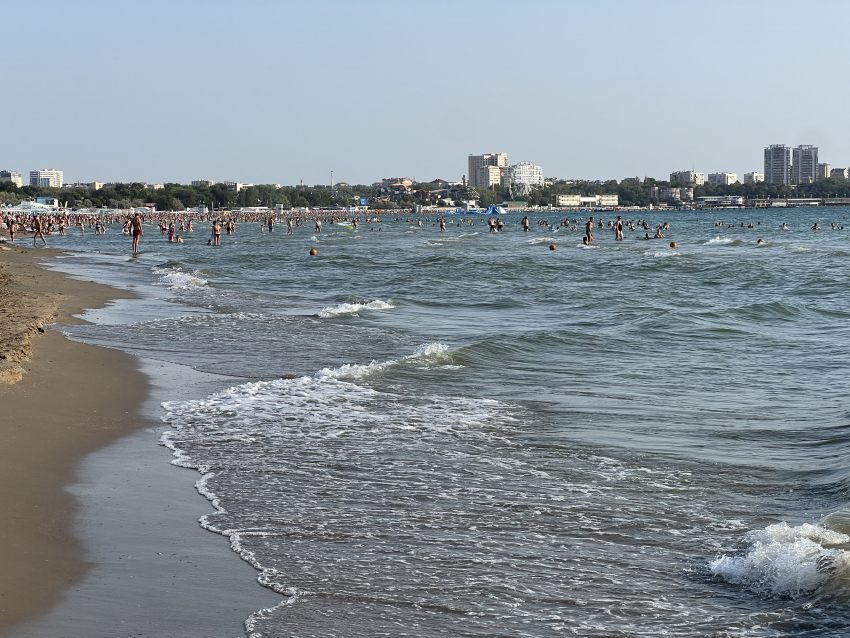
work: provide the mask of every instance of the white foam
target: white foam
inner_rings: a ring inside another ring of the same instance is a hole
[[[660,251],[656,252],[648,252],[644,253],[645,256],[657,258],[665,257],[669,257],[681,255],[682,253],[674,251]]]
[[[168,267],[164,268],[154,266],[153,271],[154,274],[160,275],[160,279],[155,285],[167,286],[171,289],[195,289],[202,288],[208,284],[207,280],[192,274],[184,272],[179,268],[172,268]]]
[[[718,236],[713,239],[708,240],[705,245],[725,245],[733,243],[734,240],[730,238],[722,238]]]
[[[556,241],[556,238],[552,237],[538,237],[528,240],[527,243],[530,244],[535,245],[543,243],[551,243]]]
[[[341,316],[357,316],[357,313],[363,310],[384,310],[396,307],[392,300],[387,301],[377,300],[359,303],[343,303],[335,307],[325,307],[317,314],[321,318],[331,318]]]
[[[845,573],[850,565],[850,555],[846,550],[827,547],[850,542],[850,536],[815,525],[808,524],[792,527],[783,522],[769,526],[762,530],[752,531],[746,535],[749,546],[744,556],[732,556],[724,555],[710,563],[711,572],[733,584],[742,585],[759,594],[777,597],[797,598],[823,588],[838,572]]]

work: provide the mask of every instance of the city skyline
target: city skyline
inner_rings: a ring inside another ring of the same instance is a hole
[[[72,34],[46,40],[35,50],[26,46],[30,33],[18,28],[5,36],[8,68],[51,69],[50,74],[35,75],[44,90],[24,90],[3,105],[8,119],[0,165],[19,170],[55,165],[65,167],[66,181],[189,181],[204,175],[254,183],[326,184],[332,169],[339,180],[360,184],[403,170],[419,179],[460,179],[468,153],[494,148],[544,167],[547,176],[619,179],[628,175],[660,176],[692,166],[703,172],[751,173],[762,169],[761,148],[777,139],[792,147],[813,142],[835,166],[850,165],[844,148],[850,126],[833,117],[828,128],[812,118],[813,109],[839,111],[849,90],[833,84],[831,71],[791,58],[784,65],[774,65],[770,46],[776,33],[817,32],[822,57],[840,59],[840,27],[850,16],[850,5],[826,1],[816,17],[800,13],[791,2],[715,3],[710,7],[668,2],[530,2],[522,8],[496,1],[483,13],[477,3],[412,3],[402,6],[370,1],[351,6],[343,3],[244,3],[236,13],[228,3],[127,4],[107,13],[98,3],[82,2],[69,6],[48,0],[37,15],[42,32]],[[462,50],[496,39],[497,81],[467,67]],[[24,24],[33,16],[24,4],[5,8],[9,24]],[[473,29],[468,35],[441,27],[440,16]],[[813,99],[811,92],[792,88],[799,85],[831,87]],[[558,80],[567,68],[582,80]]]

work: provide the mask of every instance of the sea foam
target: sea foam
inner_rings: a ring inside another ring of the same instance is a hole
[[[166,286],[172,289],[177,290],[196,289],[204,287],[208,284],[208,280],[186,272],[179,268],[167,267],[153,267],[153,273],[160,276],[160,280],[154,284],[159,285]]]
[[[768,526],[763,529],[749,532],[746,536],[749,545],[744,556],[732,556],[724,555],[710,563],[711,572],[730,583],[743,586],[756,593],[768,596],[795,599],[824,588],[831,580],[845,577],[850,565],[850,552],[829,546],[850,543],[850,536],[815,525],[807,524],[792,527],[784,522]]]
[[[357,313],[364,310],[384,310],[397,307],[392,301],[373,300],[353,303],[346,302],[334,307],[325,307],[317,314],[321,318],[330,318],[344,316],[357,316]]]

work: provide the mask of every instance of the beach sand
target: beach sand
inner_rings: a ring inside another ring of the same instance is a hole
[[[14,248],[0,251],[0,326],[9,326],[0,342],[3,366],[0,387],[0,566],[0,636],[107,636],[137,634],[172,636],[243,635],[242,622],[253,610],[280,602],[280,598],[256,584],[255,572],[229,549],[227,540],[200,529],[196,519],[211,507],[191,486],[198,474],[168,465],[169,452],[156,444],[162,424],[154,420],[155,407],[148,376],[140,368],[160,368],[157,362],[144,362],[124,352],[70,341],[58,332],[43,327],[50,323],[80,323],[71,315],[106,305],[111,299],[132,297],[128,292],[99,284],[81,281],[39,267],[42,258],[54,255],[53,251]],[[175,378],[159,383],[171,386],[188,371],[166,370]]]

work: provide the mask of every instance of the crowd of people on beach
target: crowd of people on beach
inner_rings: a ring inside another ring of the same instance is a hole
[[[62,211],[58,212],[3,213],[2,225],[14,245],[16,235],[32,235],[34,247],[41,240],[43,247],[47,245],[46,236],[57,234],[64,237],[70,229],[77,229],[84,236],[87,229],[98,235],[105,235],[108,227],[120,224],[123,235],[132,237],[132,252],[137,254],[145,225],[158,227],[160,235],[165,237],[169,243],[183,244],[185,233],[193,233],[197,222],[211,223],[211,234],[206,245],[220,247],[222,234],[229,236],[235,234],[237,224],[260,223],[260,233],[275,233],[275,227],[282,223],[286,224],[288,234],[295,234],[297,228],[312,225],[316,233],[321,233],[323,223],[329,225],[341,224],[356,231],[362,223],[370,226],[370,232],[382,232],[382,224],[388,221],[388,211],[379,211],[361,216],[320,211],[281,216],[264,212],[243,212],[239,211],[204,213],[192,212],[177,212],[123,215],[113,213],[87,213]],[[664,231],[671,228],[667,221],[652,227],[647,219],[625,220],[619,214],[616,219],[604,221],[591,215],[584,223],[582,244],[590,247],[594,242],[594,230],[609,228],[615,241],[625,241],[625,230],[635,231],[639,228],[646,232],[642,240],[665,239]],[[579,233],[581,225],[580,218],[568,218],[556,223],[540,219],[535,223],[542,229],[556,232],[561,229]],[[762,223],[716,221],[715,227],[756,229]],[[503,233],[507,225],[503,219],[490,217],[486,221],[490,233]],[[423,228],[427,218],[395,215],[390,221],[411,223]],[[460,228],[474,226],[479,217],[461,217],[449,222]],[[433,219],[432,227],[439,227],[439,232],[447,232],[447,221],[444,214]],[[527,215],[515,222],[525,232],[530,232],[530,221]],[[843,226],[833,221],[831,230],[844,230]],[[778,228],[786,231],[791,230],[784,221]],[[811,230],[817,231],[822,229],[816,220]]]

